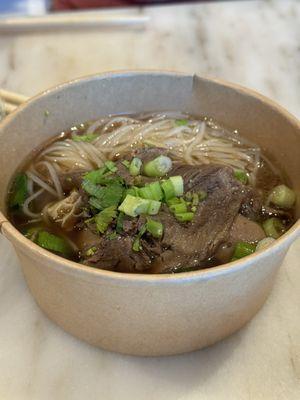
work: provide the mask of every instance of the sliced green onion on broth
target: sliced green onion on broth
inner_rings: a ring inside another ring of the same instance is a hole
[[[167,174],[172,168],[172,161],[169,157],[161,155],[156,158],[155,159],[148,162],[144,165],[143,171],[146,176],[153,177],[161,177]]]
[[[266,236],[271,237],[275,239],[279,238],[285,231],[285,227],[282,222],[279,218],[273,217],[264,221],[262,225],[265,232]]]
[[[279,207],[279,208],[288,209],[292,208],[296,200],[296,197],[295,192],[285,185],[283,184],[277,186],[273,189],[268,197],[268,202],[269,202]]]

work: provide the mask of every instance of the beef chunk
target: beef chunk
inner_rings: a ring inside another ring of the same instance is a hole
[[[248,219],[240,214],[238,214],[234,220],[230,232],[229,240],[228,240],[230,244],[234,244],[238,242],[244,241],[249,242],[256,242],[264,238],[265,238],[265,233],[261,226],[257,223]]]
[[[175,272],[184,269],[191,269],[203,266],[203,262],[212,256],[217,248],[228,239],[231,227],[240,207],[244,195],[242,189],[242,185],[234,178],[232,169],[227,167],[216,165],[204,165],[199,167],[185,166],[177,166],[174,172],[183,176],[186,190],[192,190],[196,192],[200,190],[205,190],[209,196],[198,206],[193,222],[186,224],[178,223],[172,215],[166,209],[161,213],[160,218],[165,227],[165,233],[162,241],[162,245],[165,250],[153,263],[152,272]]]

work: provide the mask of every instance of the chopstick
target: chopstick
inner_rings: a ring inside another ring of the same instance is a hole
[[[43,16],[11,17],[0,19],[0,32],[27,32],[39,30],[67,29],[84,28],[126,28],[139,29],[144,28],[145,24],[149,19],[149,17],[144,15],[138,15],[114,14],[108,15],[100,13],[88,13],[86,14],[73,12],[75,13],[60,13]]]
[[[6,102],[18,105],[24,102],[28,99],[28,97],[20,94],[5,90],[6,89],[0,89],[0,97]]]
[[[6,113],[10,113],[16,109],[18,105],[22,104],[24,102],[28,99],[28,97],[20,94],[9,91],[2,89],[0,89],[0,99],[2,99],[3,103],[4,112]]]

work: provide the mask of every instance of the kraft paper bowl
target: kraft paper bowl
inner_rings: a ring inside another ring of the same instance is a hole
[[[171,275],[148,275],[126,274],[94,269],[63,259],[39,247],[20,234],[7,220],[5,203],[7,188],[12,176],[20,162],[36,147],[55,134],[80,122],[109,114],[166,110],[183,110],[195,115],[212,117],[230,129],[237,129],[246,137],[260,145],[266,152],[283,170],[299,198],[300,188],[300,125],[291,115],[268,99],[247,89],[220,81],[182,74],[159,72],[128,72],[103,74],[72,81],[45,92],[33,98],[4,120],[0,127],[1,146],[0,151],[0,223],[2,232],[14,246],[29,288],[37,303],[48,317],[69,333],[93,345],[113,351],[130,354],[151,356],[176,354],[195,350],[213,344],[238,330],[250,320],[264,303],[271,289],[279,267],[290,245],[300,233],[299,221],[269,248],[235,262],[208,269]],[[300,203],[298,199],[297,206],[297,217],[300,213]]]

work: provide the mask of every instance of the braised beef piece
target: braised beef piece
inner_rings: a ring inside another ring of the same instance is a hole
[[[241,205],[240,212],[241,214],[246,217],[253,221],[260,221],[262,217],[263,197],[263,195],[261,191],[254,188],[250,186],[245,186],[243,187],[244,197]]]
[[[172,215],[165,209],[160,215],[160,219],[165,227],[165,233],[162,242],[162,246],[167,249],[162,252],[161,256],[154,260],[151,272],[155,273],[180,271],[182,268],[186,269],[201,268],[206,260],[212,256],[217,248],[223,243],[227,241],[233,221],[239,210],[244,195],[241,184],[235,179],[231,168],[217,165],[204,165],[200,167],[186,166],[180,166],[176,167],[176,174],[183,176],[185,183],[185,190],[196,192],[202,189],[208,193],[207,198],[198,205],[193,222],[186,224],[178,223]]]

